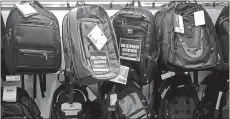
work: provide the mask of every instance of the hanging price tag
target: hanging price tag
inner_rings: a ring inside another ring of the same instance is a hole
[[[161,95],[162,99],[163,99],[171,86],[167,87],[169,88],[164,89],[164,90]]]
[[[111,94],[109,98],[110,98],[110,104],[108,108],[108,111],[115,111],[115,106],[117,99],[117,94]]]
[[[222,97],[223,92],[220,91],[218,95],[218,97],[215,109],[219,109],[220,102]]]
[[[20,76],[14,76],[10,75],[12,76],[9,75],[7,76],[6,77],[6,81],[20,81]]]
[[[100,51],[103,46],[104,46],[108,39],[106,37],[98,25],[96,25],[88,35],[88,37],[98,50]]]
[[[17,87],[15,86],[4,86],[3,91],[3,101],[10,102],[16,102],[17,94]]]
[[[88,98],[89,98],[91,102],[97,99],[97,98],[88,86],[86,89],[88,93]]]
[[[184,33],[184,29],[183,18],[181,15],[174,15],[174,32],[183,33]]]
[[[109,80],[112,82],[118,83],[126,85],[129,71],[129,67],[125,66],[120,65],[122,66],[120,66],[120,71],[118,76],[116,78]]]
[[[163,80],[164,80],[171,77],[175,75],[175,72],[169,72],[171,71],[168,72],[161,75],[162,79]]]
[[[204,11],[202,10],[203,11],[194,12],[194,14],[195,26],[204,25],[205,25],[205,20]]]

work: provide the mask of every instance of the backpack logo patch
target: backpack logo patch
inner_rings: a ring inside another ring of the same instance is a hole
[[[92,52],[90,53],[91,57],[90,56],[92,68],[94,72],[101,72],[110,71],[108,60],[108,58],[106,52]]]
[[[140,61],[141,47],[141,40],[132,39],[128,39],[122,38],[120,40],[120,58],[122,59],[134,61]]]

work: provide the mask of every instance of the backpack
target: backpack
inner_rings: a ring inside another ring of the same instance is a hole
[[[176,74],[176,75],[170,78],[166,79],[165,80],[162,84],[160,90],[159,88],[159,92],[160,94],[162,99],[160,103],[161,104],[160,107],[159,112],[158,119],[197,119],[199,110],[197,109],[199,108],[198,101],[199,101],[197,96],[196,91],[191,82],[191,79],[189,75],[183,74]]]
[[[36,119],[44,119],[40,116],[41,114],[41,113],[37,105],[34,100],[30,97],[26,90],[25,90],[21,88],[17,88],[17,101],[15,102],[7,102],[2,100],[1,103],[1,118],[4,119],[19,119],[23,118]],[[1,96],[3,100],[3,87],[2,89],[2,96]]]
[[[215,25],[217,34],[218,34],[220,43],[221,44],[221,48],[223,56],[223,59],[225,64],[224,68],[227,72],[228,71],[229,53],[229,6],[225,6],[222,10],[217,20]]]
[[[72,109],[69,105],[69,99],[70,97],[68,87],[70,87],[66,84],[62,84],[62,85],[58,87],[55,91],[53,95],[53,99],[52,101],[50,115],[50,119],[65,119],[70,118],[85,119],[89,119],[90,117],[89,108],[90,110],[89,103],[88,94],[86,88],[81,86],[75,85],[74,84],[73,91],[73,105]]]
[[[203,107],[205,111],[204,116],[205,119],[219,119],[221,111],[221,107],[221,106],[222,105],[217,106],[220,107],[220,108],[216,109],[217,105],[218,104],[221,104],[219,103],[218,103],[218,97],[220,92],[227,92],[224,89],[227,82],[227,79],[229,79],[229,74],[227,73],[213,73],[209,75],[201,82],[201,84],[206,86],[206,90],[205,88],[203,99],[201,100],[203,104]],[[220,98],[219,102],[222,100],[221,97],[223,98],[224,97],[224,93],[222,95]]]
[[[120,69],[120,65],[118,49],[116,41],[115,33],[114,32],[113,27],[105,10],[100,7],[96,6],[81,6],[73,9],[64,17],[63,22],[63,28],[62,32],[65,61],[65,72],[70,79],[79,84],[83,84],[87,85],[94,84],[98,82],[110,80],[111,79],[117,77]]]
[[[156,13],[155,17],[160,17],[155,19],[162,21],[160,22],[158,21],[154,23],[160,26],[158,33],[158,38],[161,43],[163,58],[163,63],[168,70],[179,70],[183,71],[190,70],[202,69],[215,68],[221,69],[223,61],[217,34],[216,33],[215,28],[210,17],[204,8],[200,5],[196,3],[191,3],[177,2],[173,1],[175,2],[171,4],[166,8]],[[204,13],[205,25],[195,26],[194,12],[201,11],[201,9]],[[184,33],[177,33],[178,31],[183,32],[183,30],[174,28],[174,26],[178,27],[178,21],[183,21],[184,26],[183,24],[182,28],[184,29]],[[182,20],[178,20],[181,18],[178,15],[182,16]],[[177,30],[177,32],[173,32],[176,31]]]
[[[1,76],[2,80],[5,80],[5,75],[8,74],[7,71],[4,59],[4,43],[6,32],[5,24],[3,18],[2,13],[1,16]]]
[[[6,24],[7,33],[8,37],[5,43],[4,51],[4,55],[7,68],[10,74],[37,73],[53,73],[57,72],[60,67],[61,63],[61,40],[59,30],[59,26],[58,21],[54,14],[49,11],[41,5],[38,1],[30,2],[29,3],[38,13],[27,17],[24,17],[22,13],[16,8],[10,11]],[[22,2],[19,4],[28,4]]]
[[[229,90],[227,90],[224,94],[222,101],[222,105],[220,106],[222,106],[221,111],[221,118],[224,119],[229,119]]]
[[[120,53],[121,65],[127,66],[130,68],[129,75],[130,79],[131,79],[137,82],[138,84],[143,85],[150,83],[152,81],[154,74],[156,74],[157,68],[158,70],[157,63],[159,52],[159,45],[156,38],[156,33],[154,30],[155,26],[153,22],[153,15],[149,10],[142,8],[134,8],[130,7],[132,8],[124,8],[120,10],[111,17],[112,23],[117,37],[117,41],[119,45]]]
[[[103,119],[134,119],[132,118],[141,119],[154,119],[154,115],[155,116],[144,95],[143,94],[141,89],[135,84],[131,81],[128,81],[126,85],[115,83],[110,82],[108,83],[104,83],[101,88],[101,95],[102,93],[101,99],[102,115]],[[116,96],[117,94],[117,101],[112,99],[114,97],[110,97],[115,94]],[[111,106],[111,103],[113,103],[115,104]],[[113,100],[114,102],[111,101]]]

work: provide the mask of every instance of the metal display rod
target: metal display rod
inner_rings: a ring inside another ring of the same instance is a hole
[[[95,0],[66,0],[68,1],[63,2],[63,0],[54,0],[54,2],[48,2],[45,0],[39,0],[46,8],[51,9],[67,9],[75,7],[80,6],[83,4],[88,5],[95,5],[100,6],[107,10],[115,10],[120,9],[124,7],[131,6],[129,5],[137,6],[149,9],[157,9],[161,8],[169,2],[171,0],[154,0],[156,1],[150,0],[125,0],[125,3],[124,0],[96,0],[98,2],[95,2]],[[220,1],[214,0],[199,0],[198,3],[202,5],[206,8],[213,8],[213,7],[217,8],[221,8],[229,3],[228,2],[227,0],[218,0]],[[17,3],[22,0],[2,0],[2,9],[12,9],[13,5]]]

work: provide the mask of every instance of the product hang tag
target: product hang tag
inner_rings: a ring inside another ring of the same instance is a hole
[[[99,52],[104,45],[105,45],[108,40],[102,31],[97,24],[88,35],[88,37],[97,49]]]
[[[180,15],[174,15],[174,32],[183,33],[184,33],[184,28],[183,17]]]
[[[128,39],[122,38],[121,37],[119,46],[120,48],[120,58],[123,59],[133,61],[140,61],[141,47],[141,40],[133,39]]]
[[[15,86],[4,86],[3,89],[3,99],[1,100],[8,102],[16,102],[17,94],[17,87]]]
[[[14,5],[20,12],[24,17],[27,17],[35,14],[38,12],[28,3],[19,3]]]
[[[117,94],[110,94],[109,98],[110,98],[109,102],[110,100],[110,104],[108,108],[108,111],[115,111],[115,105],[117,101]]]
[[[82,108],[82,104],[81,104],[77,102],[72,103],[74,104],[64,103],[61,105],[61,111],[62,109],[63,113],[64,111],[66,116],[73,115],[77,115],[80,110],[81,112]]]
[[[91,102],[92,102],[97,99],[97,98],[94,93],[93,93],[89,87],[86,88],[86,89],[88,93],[88,97]]]
[[[119,74],[116,78],[109,80],[112,82],[118,83],[126,85],[129,71],[129,67],[120,65],[120,69]]]
[[[220,91],[218,95],[218,97],[215,109],[219,109],[220,103],[222,96],[223,92]]]
[[[195,26],[204,25],[205,25],[205,20],[204,11],[202,10],[203,11],[194,12],[194,14]]]
[[[6,81],[20,81],[20,75],[9,75],[7,76],[6,77]]]
[[[105,52],[90,52],[91,58],[90,56],[92,68],[94,72],[106,72],[110,71],[110,69],[108,61],[107,53]]]
[[[168,72],[161,75],[162,80],[168,79],[169,78],[175,75],[175,72],[169,72],[171,71]]]

